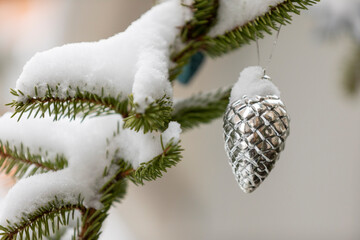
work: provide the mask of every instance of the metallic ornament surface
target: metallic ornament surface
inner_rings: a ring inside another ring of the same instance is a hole
[[[276,96],[256,96],[251,98],[245,97],[228,105],[224,118],[224,126],[225,149],[229,158],[229,162],[240,188],[246,193],[250,193],[255,190],[268,175],[274,166],[279,157],[280,153],[284,148],[286,139],[289,134],[289,117],[282,101]]]

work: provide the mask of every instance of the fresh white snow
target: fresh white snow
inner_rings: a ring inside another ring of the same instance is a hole
[[[231,92],[230,103],[232,103],[240,99],[244,96],[252,97],[257,96],[275,95],[280,97],[280,92],[276,86],[269,80],[263,78],[264,76],[264,69],[259,66],[252,66],[246,68],[241,72],[238,80],[235,84]]]
[[[275,6],[285,1],[286,0],[223,0],[219,0],[219,7],[217,20],[217,24],[210,30],[209,35],[213,37],[224,34],[225,32],[233,29],[238,26],[241,26],[250,21],[253,20],[269,11],[272,6]]]
[[[118,149],[116,156],[119,158],[124,159],[130,162],[134,168],[138,168],[140,164],[148,161],[152,159],[158,155],[163,152],[161,143],[160,134],[155,132],[145,134],[141,132],[136,132],[129,129],[122,129],[119,134],[112,141],[110,147],[109,145],[110,152],[115,152],[116,149]],[[172,138],[174,144],[178,143],[180,136],[181,130],[180,125],[176,122],[170,122],[167,130],[162,133],[162,141],[164,147]]]
[[[190,10],[180,5],[181,0],[171,0],[155,6],[136,21],[131,24],[125,31],[107,39],[96,42],[74,43],[55,48],[36,54],[26,65],[16,84],[16,88],[22,91],[26,96],[18,99],[23,102],[27,96],[33,97],[35,93],[34,87],[37,87],[39,97],[44,96],[48,85],[53,89],[59,88],[59,98],[65,98],[67,94],[74,95],[76,88],[100,95],[103,87],[105,94],[117,97],[120,93],[124,98],[133,92],[135,102],[139,104],[139,111],[143,111],[149,103],[164,96],[172,97],[172,89],[168,77],[170,48],[175,42],[179,29],[185,22],[185,12]]]
[[[86,119],[82,122],[78,120],[71,121],[66,119],[54,122],[52,118],[48,116],[40,119],[29,119],[20,123],[8,113],[0,118],[0,140],[9,142],[11,146],[19,147],[21,143],[30,149],[31,153],[44,154],[45,149],[48,153],[48,159],[59,153],[64,154],[68,160],[69,166],[65,169],[59,171],[40,174],[20,180],[9,192],[2,203],[0,211],[0,224],[6,224],[6,219],[12,222],[17,222],[24,213],[29,213],[51,201],[55,195],[61,200],[75,204],[80,193],[84,197],[86,206],[97,208],[101,207],[99,199],[98,189],[107,181],[102,176],[104,168],[111,164],[111,160],[117,157],[130,162],[134,168],[162,153],[160,133],[147,133],[137,132],[127,129],[123,129],[123,121],[121,116],[113,115]],[[179,123],[171,122],[168,129],[164,133],[163,142],[164,146],[173,138],[175,143],[179,141],[181,129]],[[120,126],[118,134],[114,134]]]

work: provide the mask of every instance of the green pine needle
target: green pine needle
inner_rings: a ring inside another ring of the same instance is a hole
[[[181,153],[183,150],[180,145],[181,142],[175,143],[171,140],[166,146],[164,146],[161,137],[161,143],[163,152],[157,156],[147,162],[141,164],[137,169],[133,169],[133,167],[127,162],[121,159],[113,162],[114,168],[116,165],[118,169],[116,174],[104,185],[100,191],[105,195],[108,195],[108,192],[113,189],[111,186],[120,180],[127,178],[136,184],[144,184],[144,181],[151,181],[156,179],[162,177],[163,173],[167,172],[167,169],[172,167],[176,165],[182,158]],[[123,196],[121,190],[115,195],[119,196]]]
[[[187,130],[197,126],[202,123],[208,123],[217,118],[222,117],[229,102],[231,87],[223,90],[221,89],[215,92],[197,94],[187,99],[177,102],[174,106],[174,110],[172,114],[172,121],[177,121],[181,126],[183,130]]]
[[[129,96],[131,107],[132,105],[132,110],[130,111],[129,116],[124,119],[124,128],[129,128],[138,132],[142,129],[144,133],[150,132],[158,130],[162,131],[165,130],[171,118],[172,106],[172,101],[165,96],[160,99],[155,101],[149,105],[143,113],[139,113],[136,111],[137,105],[133,103],[133,96]]]
[[[174,144],[171,140],[166,146],[163,146],[163,153],[157,156],[151,160],[147,162],[143,163],[134,171],[129,175],[129,179],[136,184],[144,184],[144,181],[152,181],[163,176],[163,173],[167,172],[167,169],[172,167],[176,165],[182,159],[181,153],[183,150],[179,143]]]
[[[24,176],[30,176],[39,173],[61,170],[67,167],[68,163],[66,159],[63,155],[57,154],[55,159],[48,159],[46,151],[43,155],[36,154],[32,154],[30,150],[22,144],[17,148],[12,146],[7,142],[4,143],[0,140],[0,170],[15,177],[20,178]]]
[[[183,68],[189,61],[191,57],[202,49],[204,45],[204,41],[200,40],[190,40],[187,44],[181,51],[177,52],[173,52],[170,57],[172,61],[173,62],[177,64],[169,70],[169,79],[170,81],[174,81],[178,75],[182,72]]]
[[[18,240],[28,239],[37,240],[54,233],[59,230],[60,226],[65,226],[69,224],[70,219],[74,219],[74,212],[77,210],[84,211],[83,201],[79,195],[77,204],[68,203],[55,197],[55,200],[50,202],[44,206],[39,208],[35,211],[29,214],[24,215],[18,223],[14,223],[8,222],[7,226],[0,226],[0,234],[1,240],[20,239]]]
[[[300,14],[300,10],[306,10],[308,5],[310,7],[321,0],[287,0],[274,6],[265,14],[249,22],[242,26],[238,26],[232,30],[228,31],[224,34],[213,38],[208,36],[204,37],[202,49],[212,57],[220,56],[230,51],[238,48],[245,44],[248,44],[251,40],[256,40],[256,35],[259,39],[264,37],[264,32],[271,34],[271,29],[279,30],[277,26],[279,24],[285,25],[290,23],[292,19],[291,15],[288,13]]]
[[[110,178],[110,174],[107,167],[104,172],[103,177],[108,179],[107,181],[102,187],[99,191],[103,196],[102,201],[103,204],[111,204],[112,200],[116,198],[117,201],[121,199],[124,195],[126,190],[126,186],[123,185],[127,183],[123,181],[127,175],[131,173],[133,170],[131,164],[121,159],[118,159],[113,161],[110,168],[116,168],[117,170],[115,174],[113,174]],[[113,197],[111,197],[111,201],[108,201],[107,201],[105,196],[109,196],[107,195],[113,195]]]
[[[34,118],[38,116],[43,118],[47,114],[54,117],[54,121],[66,117],[74,120],[77,116],[81,116],[83,119],[88,116],[96,116],[116,113],[126,116],[128,109],[128,100],[119,95],[118,97],[106,96],[104,94],[104,90],[102,90],[102,94],[98,95],[90,92],[82,91],[78,88],[76,88],[76,92],[73,97],[68,93],[68,97],[64,98],[58,97],[59,93],[59,89],[53,89],[48,86],[48,89],[43,97],[38,97],[36,86],[35,89],[35,96],[27,96],[25,101],[19,101],[15,100],[7,105],[15,108],[15,112],[13,116],[18,115],[18,119],[19,121],[24,114],[27,114],[27,117],[33,116]],[[24,93],[19,90],[10,89],[12,94],[17,97],[25,97]]]
[[[360,86],[360,45],[357,45],[353,52],[352,50],[352,54],[351,58],[347,60],[345,75],[343,83],[343,85],[346,91],[350,96],[354,96],[355,94],[359,92]]]
[[[118,167],[118,169],[114,175],[110,176],[109,172],[105,170],[103,177],[108,178],[108,180],[102,187],[99,191],[101,195],[100,201],[103,206],[101,209],[96,209],[90,208],[85,211],[82,216],[81,222],[81,231],[77,230],[74,236],[78,235],[77,236],[81,239],[98,239],[101,233],[102,224],[105,220],[108,215],[108,212],[113,203],[118,202],[125,196],[127,187],[127,182],[126,178],[127,174],[131,169],[131,165],[125,161],[119,160],[120,161],[113,162],[111,167]],[[76,229],[80,229],[80,226]]]
[[[170,81],[174,81],[181,72],[183,68],[189,61],[192,55],[200,51],[208,54],[209,56],[214,57],[220,56],[231,51],[239,48],[244,45],[256,40],[256,38],[263,38],[265,33],[272,34],[272,29],[278,30],[277,24],[285,25],[290,23],[292,19],[290,13],[299,14],[301,10],[306,10],[308,6],[314,5],[321,0],[287,0],[271,8],[268,12],[245,24],[237,27],[232,30],[226,32],[225,34],[214,37],[207,36],[206,33],[217,20],[213,19],[208,14],[212,11],[206,12],[196,12],[201,9],[196,4],[204,4],[205,9],[216,9],[216,1],[211,1],[199,0],[194,2],[192,9],[194,9],[195,13],[201,15],[190,21],[182,30],[182,34],[181,34],[183,41],[186,41],[186,45],[181,51],[171,53],[171,60],[177,65],[169,70]],[[205,19],[212,19],[207,21]],[[208,2],[209,5],[205,6]],[[210,5],[212,3],[212,8]]]
[[[193,14],[193,18],[188,22],[186,24],[182,29],[181,34],[182,42],[186,42],[190,40],[196,39],[207,34],[211,27],[216,24],[218,7],[219,7],[219,0],[194,0],[194,2],[191,6],[187,6],[192,9]]]

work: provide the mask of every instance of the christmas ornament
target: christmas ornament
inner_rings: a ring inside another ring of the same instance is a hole
[[[244,192],[249,193],[255,190],[268,175],[279,158],[280,153],[284,148],[286,139],[289,134],[289,117],[285,107],[279,96],[279,91],[276,87],[270,80],[270,78],[264,75],[264,70],[260,67],[250,67],[245,69],[240,75],[239,81],[235,85],[232,90],[230,101],[224,116],[224,126],[225,149],[229,158],[229,162],[231,166],[236,179],[240,187]]]
[[[203,64],[205,60],[205,56],[202,52],[198,52],[191,56],[190,60],[188,64],[184,66],[181,73],[177,78],[179,82],[185,85],[189,83],[201,67]]]

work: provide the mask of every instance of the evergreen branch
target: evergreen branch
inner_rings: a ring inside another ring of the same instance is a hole
[[[165,129],[171,118],[172,106],[172,101],[165,96],[157,100],[152,103],[145,109],[144,113],[138,113],[137,110],[138,105],[133,102],[133,96],[129,96],[130,104],[132,107],[129,113],[129,116],[124,119],[124,128],[129,128],[133,130],[138,131],[142,128],[144,133],[150,132],[156,130],[165,130]]]
[[[292,18],[290,13],[300,14],[300,10],[306,10],[308,5],[310,6],[320,1],[321,0],[287,0],[275,6],[273,6],[268,12],[245,24],[237,27],[232,30],[226,32],[225,34],[217,36],[213,38],[208,36],[204,37],[204,49],[209,55],[214,57],[219,56],[230,51],[238,48],[245,44],[248,44],[251,40],[255,40],[256,36],[260,38],[264,37],[263,31],[271,35],[271,28],[277,30],[276,24],[280,24],[285,25],[291,22]]]
[[[119,168],[115,175],[108,180],[100,190],[102,196],[100,200],[103,206],[101,209],[87,208],[83,206],[83,201],[79,196],[77,204],[67,204],[63,201],[59,201],[55,196],[55,200],[49,203],[45,207],[41,207],[33,213],[25,215],[19,223],[13,224],[9,222],[7,227],[0,226],[2,240],[19,239],[41,239],[46,236],[48,236],[52,233],[56,233],[62,225],[68,225],[70,218],[74,220],[75,210],[79,210],[82,216],[81,219],[81,227],[79,221],[74,230],[73,239],[81,239],[85,240],[98,239],[101,233],[101,225],[108,215],[108,211],[113,203],[124,197],[126,192],[127,184],[125,177],[128,175],[127,171],[131,168],[130,164],[124,162],[122,163],[117,163]],[[105,170],[104,173],[104,177],[109,176],[109,171]],[[50,222],[52,225],[48,226]]]
[[[130,163],[127,162],[121,159],[118,159],[113,161],[112,166],[113,168],[117,167],[117,170],[107,181],[102,187],[99,192],[105,196],[109,196],[111,195],[116,196],[111,199],[115,199],[117,201],[121,199],[125,194],[126,190],[126,188],[124,188],[124,184],[122,181],[130,174],[134,171]],[[103,177],[105,178],[110,176],[110,168],[105,168],[104,170]],[[107,197],[103,198],[102,199],[102,204],[107,205],[111,203],[111,201],[109,201]]]
[[[217,13],[219,5],[219,0],[194,0],[194,3],[190,7],[193,12],[193,18],[184,25],[181,31],[181,37],[183,42],[187,42],[191,39],[195,39],[200,37],[206,35],[211,27],[215,25],[217,18]]]
[[[85,211],[85,207],[83,205],[83,201],[79,195],[78,202],[75,204],[67,203],[55,197],[54,201],[48,203],[46,206],[40,207],[34,212],[26,215],[22,217],[20,223],[14,223],[8,222],[8,226],[0,226],[1,233],[0,231],[1,240],[24,239],[32,239],[34,240],[41,239],[45,236],[49,236],[51,233],[55,233],[60,227],[69,224],[70,219],[74,219],[75,210],[78,210],[82,212]]]
[[[243,25],[226,32],[225,34],[214,37],[206,36],[200,36],[196,39],[192,39],[189,37],[189,30],[183,29],[182,38],[187,41],[186,46],[178,52],[173,52],[171,55],[171,59],[175,64],[175,66],[169,70],[169,78],[171,82],[180,74],[183,68],[189,61],[192,56],[199,51],[204,52],[213,57],[220,56],[232,50],[234,50],[251,41],[256,39],[256,35],[259,39],[264,37],[264,32],[272,34],[271,29],[278,30],[276,23],[284,25],[290,22],[292,18],[290,13],[300,14],[300,10],[306,10],[307,6],[311,6],[321,0],[287,0],[271,8],[267,13],[252,20]],[[190,22],[194,22],[191,26],[196,23],[194,29],[208,29],[208,24],[212,25],[215,20],[209,22],[203,21],[196,21],[196,19]],[[202,17],[210,19],[209,12],[199,13],[199,15],[204,14]],[[208,1],[200,1],[203,5]],[[206,30],[196,30],[202,33]],[[200,27],[201,23],[205,26]]]
[[[101,228],[102,224],[108,215],[108,211],[113,203],[123,198],[126,192],[127,182],[127,177],[137,183],[143,183],[144,180],[154,179],[161,176],[166,169],[176,164],[180,159],[180,146],[170,143],[163,149],[163,153],[152,160],[148,163],[142,165],[138,170],[133,170],[131,165],[121,160],[117,161],[116,165],[118,168],[117,172],[110,177],[110,169],[106,168],[105,167],[103,177],[106,178],[110,178],[108,180],[99,191],[101,195],[100,201],[103,207],[101,209],[87,208],[76,208],[82,213],[81,221],[81,225],[78,221],[77,227],[74,228],[74,234],[73,239],[98,239],[101,233]],[[24,220],[19,224],[11,226],[7,228],[0,228],[4,231],[4,235],[3,239],[11,239],[17,235],[23,237],[22,231],[26,234],[25,238],[33,234],[33,239],[38,239],[34,237],[35,236],[41,239],[45,235],[50,235],[49,231],[44,232],[47,225],[42,226],[43,218],[50,222],[58,220],[53,218],[52,219],[46,218],[49,214],[51,217],[55,215],[46,207],[45,207],[28,216],[23,219],[29,218],[33,219],[31,223],[26,224]],[[66,205],[64,209],[60,209],[60,214],[63,216],[70,206]],[[31,231],[25,230],[29,228]]]
[[[345,75],[344,79],[343,84],[347,93],[351,95],[354,95],[359,91],[360,87],[360,45],[357,45],[355,50],[351,53],[353,54],[352,58],[347,61]]]
[[[98,210],[92,208],[86,209],[82,214],[82,225],[81,230],[78,235],[78,239],[97,239],[100,235],[101,226],[108,214],[107,213],[113,203],[122,199],[126,195],[127,181],[128,178],[136,184],[143,184],[144,180],[150,181],[162,176],[162,173],[172,166],[179,162],[181,157],[180,153],[182,150],[178,144],[174,144],[170,141],[163,149],[163,153],[146,163],[144,163],[136,170],[132,168],[131,164],[121,159],[115,160],[112,163],[111,168],[106,168],[104,170],[103,177],[108,178],[110,175],[110,169],[116,165],[117,169],[116,173],[111,176],[99,191],[102,196],[100,200],[104,207]]]
[[[164,172],[167,172],[167,169],[172,167],[176,165],[182,158],[181,153],[182,149],[179,143],[175,144],[171,141],[164,147],[162,144],[163,153],[157,156],[151,160],[147,162],[141,164],[136,170],[127,172],[128,178],[136,184],[144,184],[144,181],[152,181],[158,178],[162,177]]]
[[[10,173],[14,176],[20,178],[24,176],[24,175],[29,176],[33,175],[37,173],[41,173],[51,171],[55,171],[60,170],[66,167],[68,163],[66,159],[63,155],[56,155],[55,160],[47,160],[46,158],[47,152],[45,152],[45,157],[41,155],[37,154],[32,154],[29,148],[24,147],[22,143],[19,149],[15,147],[11,147],[8,142],[4,143],[0,140],[0,171],[4,171],[8,175],[14,168],[14,173]],[[31,167],[31,171],[28,171],[30,167]]]
[[[98,239],[101,233],[101,228],[103,223],[108,215],[108,211],[114,202],[117,202],[125,196],[127,187],[127,182],[125,178],[130,170],[131,172],[131,165],[124,161],[120,160],[115,163],[118,168],[116,172],[103,186],[100,190],[101,196],[102,196],[100,200],[103,206],[102,208],[97,210],[93,208],[86,209],[82,214],[82,223],[81,230],[78,235],[78,239]],[[110,173],[108,168],[105,168],[104,172],[103,177],[109,177]]]
[[[37,88],[35,86],[35,96],[26,96],[19,90],[11,89],[11,94],[17,97],[25,98],[25,101],[19,101],[15,100],[7,105],[15,108],[15,112],[13,116],[19,115],[18,120],[26,113],[28,118],[34,113],[34,118],[40,114],[40,117],[44,117],[48,113],[51,117],[53,114],[55,120],[67,117],[74,120],[79,114],[83,118],[90,115],[95,115],[95,116],[111,114],[115,113],[120,114],[126,117],[128,109],[128,99],[123,99],[121,95],[117,97],[105,96],[103,88],[101,95],[94,94],[86,91],[82,91],[78,88],[76,88],[75,93],[71,95],[68,91],[66,95],[69,96],[65,98],[59,97],[59,88],[53,89],[48,86],[46,93],[41,98],[38,94]]]
[[[219,89],[219,91],[202,94],[197,94],[189,98],[175,103],[174,108],[172,115],[172,121],[177,121],[181,126],[183,130],[187,130],[197,126],[202,123],[208,123],[213,120],[217,118],[222,117],[229,102],[231,87],[226,89]]]

